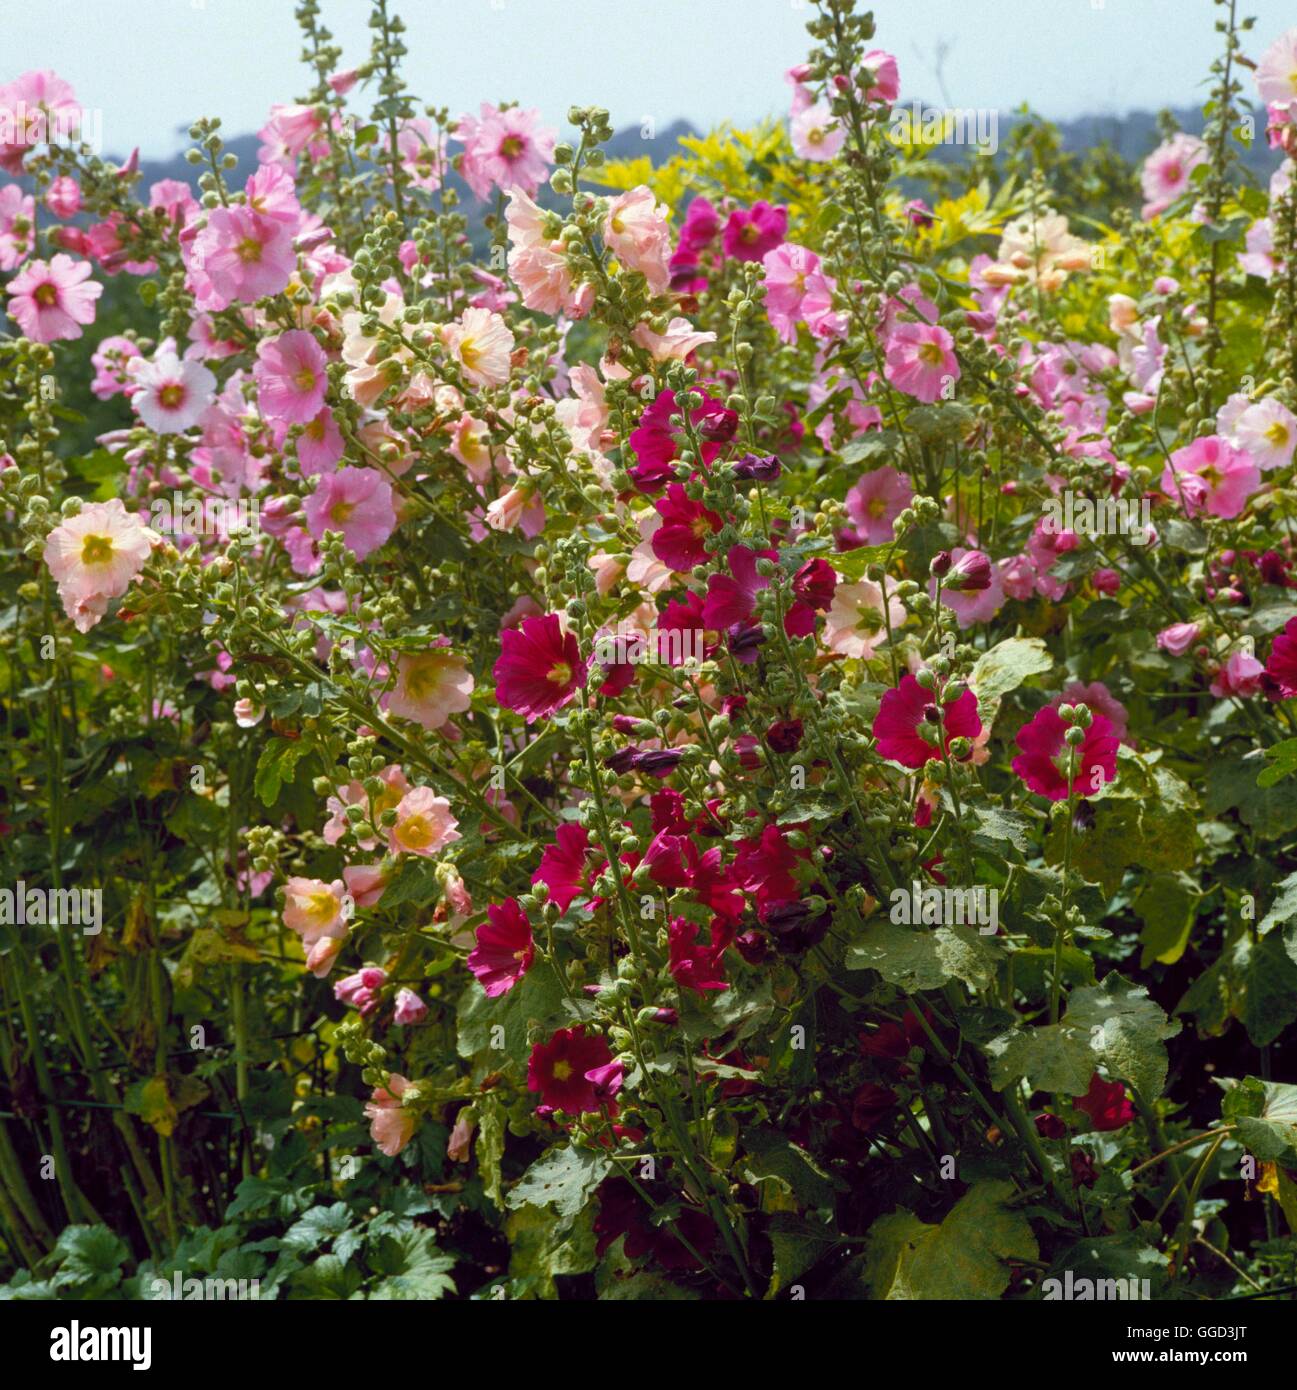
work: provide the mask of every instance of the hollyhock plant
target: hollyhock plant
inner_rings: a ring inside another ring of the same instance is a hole
[[[24,336],[36,342],[45,343],[81,337],[83,327],[94,322],[96,303],[103,291],[103,285],[89,278],[93,269],[88,262],[74,262],[68,255],[56,254],[49,262],[34,260],[26,262],[5,287],[9,296],[6,310]]]
[[[56,584],[65,610],[79,632],[86,633],[104,616],[109,600],[124,595],[162,538],[125,509],[119,498],[105,502],[87,503],[51,530],[44,544],[43,557]]]
[[[488,200],[494,188],[506,193],[518,188],[529,197],[534,197],[541,183],[546,179],[554,157],[556,132],[542,124],[540,111],[511,106],[501,108],[482,102],[477,117],[465,114],[458,119],[453,138],[464,145],[461,166],[463,177],[479,200]]]
[[[1073,748],[1065,738],[1070,727],[1056,708],[1046,706],[1018,731],[1016,742],[1021,752],[1012,762],[1012,768],[1031,791],[1052,801],[1061,801],[1073,796],[1086,797],[1096,794],[1106,784],[1115,780],[1117,752],[1120,741],[1109,720],[1101,714],[1095,714],[1084,730],[1083,742]]]
[[[242,206],[220,207],[209,214],[207,224],[191,243],[188,262],[194,279],[199,283],[202,307],[217,310],[235,302],[250,302],[285,290],[296,267],[292,227],[280,218],[263,215]]]
[[[493,669],[497,698],[501,704],[524,716],[528,723],[555,713],[571,701],[586,684],[587,670],[575,635],[564,631],[558,615],[552,613],[537,617],[525,618],[519,628],[504,631],[501,635],[501,653]]]
[[[975,740],[982,731],[977,698],[971,690],[964,690],[954,701],[938,706],[933,692],[921,685],[913,675],[906,673],[897,687],[884,692],[872,729],[880,755],[913,769],[923,767],[928,760],[949,754],[951,745],[957,739]],[[931,737],[926,739],[920,735],[920,728],[930,730]]]
[[[1141,215],[1147,221],[1163,212],[1188,191],[1192,170],[1207,159],[1207,146],[1197,137],[1180,132],[1162,144],[1148,156],[1141,170],[1141,182],[1145,200]]]
[[[468,969],[476,976],[488,998],[496,998],[508,992],[526,975],[534,960],[534,942],[530,921],[514,899],[508,899],[503,904],[487,906],[488,921],[476,929],[476,945],[467,958]]]

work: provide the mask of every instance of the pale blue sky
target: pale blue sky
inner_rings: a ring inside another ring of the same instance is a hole
[[[618,129],[652,117],[661,126],[681,115],[704,127],[725,118],[746,121],[787,110],[783,71],[802,57],[808,41],[803,26],[812,11],[806,0],[395,0],[408,28],[410,84],[420,97],[460,112],[483,100],[518,99],[558,126],[571,103],[607,106]],[[104,149],[122,154],[138,144],[146,158],[172,154],[185,142],[179,131],[200,114],[220,115],[231,135],[256,129],[273,101],[290,101],[304,86],[292,0],[0,0],[0,83],[28,68],[52,67],[73,83],[83,107],[102,110]],[[1051,117],[1187,104],[1202,100],[1199,84],[1217,47],[1212,0],[875,0],[879,45],[898,54],[903,95],[941,101],[933,57],[938,40],[949,45],[943,76],[950,105],[1007,109],[1025,99]],[[367,0],[323,0],[324,19],[345,48],[344,66],[360,63],[368,52]],[[1241,11],[1259,16],[1248,47],[1253,58],[1297,18],[1295,0],[1244,0]]]

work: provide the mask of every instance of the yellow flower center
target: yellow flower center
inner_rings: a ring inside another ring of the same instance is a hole
[[[466,338],[461,341],[459,352],[461,359],[465,367],[471,370],[475,370],[480,362],[483,354],[480,345],[472,338]]]
[[[561,1081],[565,1081],[571,1077],[573,1069],[571,1064],[565,1060],[560,1060],[555,1063],[553,1067],[553,1075],[556,1080]]]
[[[566,662],[560,662],[555,664],[547,674],[547,680],[560,687],[566,686],[570,681],[572,677],[571,667]]]
[[[49,282],[44,282],[35,289],[33,296],[36,302],[43,307],[54,307],[58,301],[58,291],[57,286]]]
[[[930,366],[936,367],[941,365],[943,360],[941,347],[938,343],[930,342],[922,344],[918,351],[918,356],[921,361]]]
[[[167,409],[174,409],[180,406],[184,399],[184,387],[174,382],[163,387],[159,392],[159,403]]]
[[[315,372],[309,368],[304,368],[293,376],[294,384],[304,392],[312,391],[315,387],[317,378]]]
[[[1275,420],[1264,432],[1264,437],[1277,447],[1286,445],[1289,438],[1289,432],[1285,424],[1281,421]]]
[[[111,537],[91,534],[84,537],[81,560],[84,565],[108,564],[113,560],[113,542]]]
[[[356,503],[340,501],[333,505],[329,512],[330,520],[344,525],[351,517],[355,510]]]
[[[881,497],[875,497],[868,504],[866,509],[868,514],[871,518],[878,519],[884,515],[886,510],[886,501]]]
[[[435,838],[435,831],[426,817],[421,815],[414,815],[409,817],[396,828],[396,841],[406,849],[417,850],[425,848],[432,844]]]
[[[440,683],[445,663],[443,659],[434,655],[425,655],[414,662],[407,668],[404,680],[405,690],[413,701],[421,701],[434,691]]]
[[[238,258],[246,264],[261,262],[263,249],[262,244],[255,238],[249,237],[241,240],[235,247]]]
[[[512,159],[516,158],[523,152],[524,144],[520,138],[514,135],[510,135],[503,140],[500,146],[500,152],[505,158]]]
[[[305,427],[304,434],[313,441],[319,442],[323,440],[325,435],[325,422],[322,416],[314,419]]]
[[[307,899],[306,912],[307,916],[321,924],[328,924],[337,915],[338,901],[332,892],[326,889],[313,891]]]

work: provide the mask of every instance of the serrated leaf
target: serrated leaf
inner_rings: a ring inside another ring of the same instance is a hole
[[[968,926],[908,927],[877,918],[848,945],[845,962],[848,969],[875,969],[886,981],[913,992],[940,988],[954,978],[980,990],[993,983],[1001,955],[992,937],[981,935]]]

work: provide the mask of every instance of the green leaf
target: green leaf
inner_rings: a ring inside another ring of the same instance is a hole
[[[1014,637],[1004,640],[980,657],[976,663],[969,683],[980,703],[998,700],[1019,687],[1030,677],[1051,670],[1054,662],[1042,639]]]
[[[370,1252],[369,1262],[375,1273],[384,1277],[368,1296],[375,1301],[398,1301],[435,1300],[455,1291],[455,1285],[449,1274],[455,1263],[454,1258],[438,1250],[432,1232],[420,1229],[403,1235],[383,1237]]]
[[[1142,1230],[1100,1237],[1088,1237],[1063,1250],[1055,1259],[1045,1277],[1063,1281],[1070,1270],[1074,1280],[1084,1278],[1095,1281],[1149,1279],[1151,1297],[1157,1298],[1168,1281],[1167,1260],[1150,1241],[1149,1235],[1156,1239],[1155,1228],[1146,1227]],[[1104,1288],[1110,1298],[1126,1296],[1120,1289],[1110,1292]]]
[[[992,1180],[976,1183],[937,1226],[928,1225],[904,1208],[875,1222],[870,1232],[864,1276],[874,1298],[886,1300],[992,1300],[1000,1298],[1010,1282],[1009,1259],[1035,1261],[1039,1251],[1026,1216],[1005,1206],[1016,1190],[1009,1181]]]
[[[1169,1021],[1161,1007],[1148,997],[1147,989],[1113,972],[1097,987],[1085,987],[1072,992],[1064,1023],[1088,1034],[1092,1051],[1114,1076],[1132,1084],[1148,1104],[1161,1094],[1165,1084],[1168,1062],[1164,1041],[1180,1032],[1181,1024]]]
[[[346,1204],[341,1202],[328,1206],[318,1206],[310,1208],[284,1233],[283,1241],[287,1248],[301,1251],[317,1249],[341,1235],[351,1225],[352,1215]]]
[[[560,1229],[565,1229],[579,1216],[599,1185],[612,1170],[612,1161],[604,1155],[567,1147],[552,1149],[528,1169],[508,1195],[507,1206],[512,1209],[528,1206],[552,1207],[559,1217]]]
[[[1297,871],[1275,884],[1276,896],[1269,911],[1257,926],[1258,934],[1263,936],[1268,934],[1275,926],[1297,920]]]
[[[487,1092],[475,1106],[479,1124],[478,1138],[475,1151],[485,1194],[502,1211],[505,1205],[501,1189],[501,1167],[505,1144],[505,1115],[501,1100],[492,1092]]]
[[[267,808],[273,807],[278,800],[283,785],[293,781],[296,764],[309,750],[309,746],[301,740],[293,740],[273,738],[263,749],[259,757],[254,779],[254,788],[258,797]]]
[[[845,963],[848,969],[876,969],[886,981],[913,992],[940,988],[954,978],[978,989],[986,988],[994,981],[1001,954],[992,937],[981,935],[969,926],[908,927],[877,918],[847,948]]]
[[[975,825],[971,834],[972,843],[977,847],[997,852],[1006,844],[1023,853],[1028,853],[1032,849],[1031,833],[1033,822],[1025,815],[998,807],[975,803],[972,809]]]
[[[787,1288],[839,1245],[841,1238],[832,1222],[820,1222],[790,1211],[777,1211],[771,1216],[767,1232],[773,1252],[773,1269],[768,1296]]]
[[[1222,1119],[1235,1124],[1240,1138],[1251,1153],[1261,1160],[1280,1162],[1286,1167],[1297,1166],[1297,1085],[1263,1081],[1255,1077],[1248,1077],[1228,1090],[1222,1103]]]
[[[1201,895],[1194,881],[1185,874],[1158,874],[1141,887],[1134,901],[1134,910],[1144,923],[1140,938],[1142,948],[1141,969],[1145,969],[1155,960],[1165,964],[1173,964],[1180,959],[1186,947]]]
[[[1270,789],[1285,778],[1297,772],[1297,738],[1284,740],[1263,750],[1268,765],[1257,776],[1257,787]]]

